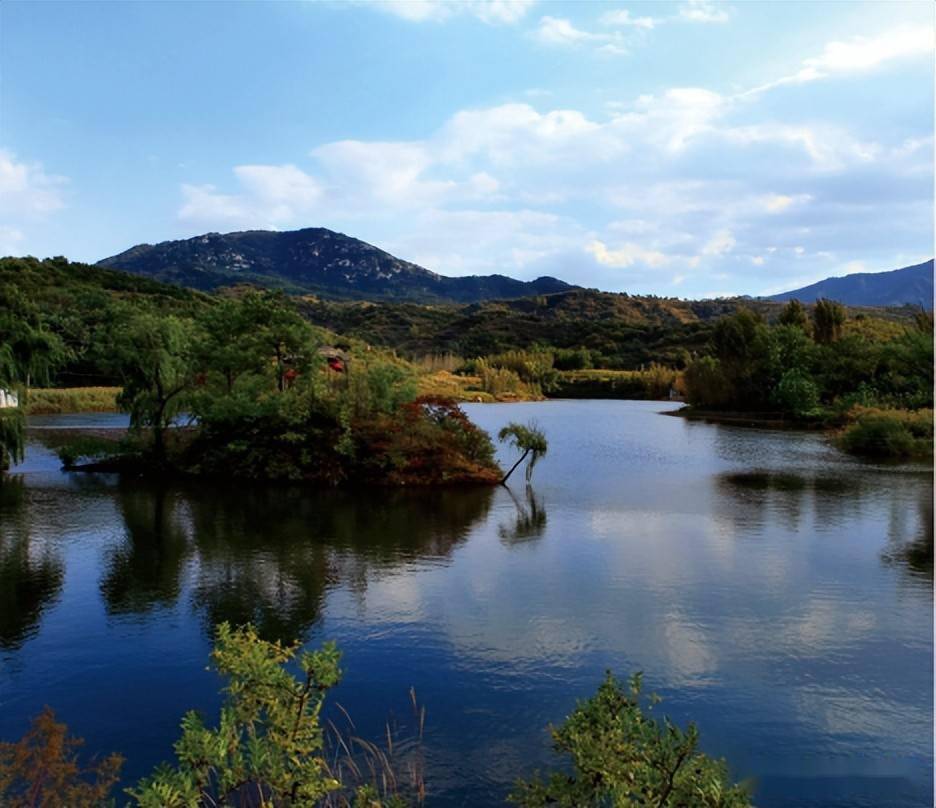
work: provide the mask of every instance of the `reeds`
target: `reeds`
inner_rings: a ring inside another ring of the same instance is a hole
[[[385,722],[384,737],[380,744],[361,737],[348,711],[340,703],[335,704],[344,717],[345,724],[341,727],[332,720],[328,720],[325,728],[326,764],[330,775],[342,784],[340,789],[328,795],[322,804],[324,808],[350,808],[354,805],[367,804],[361,797],[369,797],[379,804],[393,804],[396,800],[403,804],[420,806],[425,803],[426,792],[423,741],[427,709],[418,702],[415,689],[411,687],[409,694],[412,713],[410,725],[400,725],[393,716]]]

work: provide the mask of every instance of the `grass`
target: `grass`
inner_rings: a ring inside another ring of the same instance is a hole
[[[442,370],[420,375],[418,381],[418,390],[420,395],[442,396],[465,402],[481,402],[488,403],[499,401],[541,400],[542,396],[537,395],[525,385],[517,385],[515,389],[493,390],[484,390],[484,380],[479,375],[458,375],[448,371]]]
[[[121,389],[116,387],[84,387],[82,388],[34,388],[29,391],[24,408],[27,415],[91,412],[118,412],[116,399]]]

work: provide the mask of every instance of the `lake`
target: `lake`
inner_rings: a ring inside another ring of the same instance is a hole
[[[96,753],[123,752],[129,782],[170,756],[181,715],[191,706],[216,713],[219,678],[206,669],[214,623],[253,621],[268,636],[340,643],[345,678],[332,697],[353,717],[358,735],[380,739],[388,717],[403,735],[415,733],[410,687],[427,712],[422,746],[430,806],[498,806],[516,778],[554,763],[546,725],[560,722],[611,670],[622,677],[643,670],[646,689],[664,697],[660,710],[679,722],[697,721],[705,752],[728,758],[734,777],[754,779],[758,806],[932,806],[933,743],[933,479],[930,465],[875,465],[848,458],[817,433],[769,431],[700,423],[660,414],[675,405],[656,402],[554,401],[545,403],[466,406],[472,420],[492,433],[509,421],[536,418],[551,443],[528,492],[517,474],[511,490],[312,492],[285,487],[154,484],[111,476],[61,473],[45,432],[33,432],[26,459],[0,487],[0,739],[18,738],[45,703]],[[32,423],[46,426],[123,425],[122,415],[45,417]]]

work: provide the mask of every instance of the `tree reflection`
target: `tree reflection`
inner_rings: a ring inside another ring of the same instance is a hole
[[[516,508],[516,516],[513,525],[501,524],[498,528],[498,534],[502,541],[509,546],[519,544],[540,538],[544,534],[547,522],[547,514],[542,502],[536,495],[532,487],[528,484],[525,489],[524,501],[520,500],[511,489],[506,488]]]
[[[0,478],[0,650],[14,650],[36,632],[43,612],[60,593],[64,577],[64,566],[60,558],[50,548],[32,540],[22,480],[16,477]]]
[[[182,571],[189,552],[188,525],[179,497],[161,484],[148,485],[138,481],[128,481],[119,488],[118,503],[124,521],[125,533],[123,542],[113,550],[107,562],[107,571],[100,587],[108,612],[116,614],[146,613],[156,608],[171,608],[180,596]]]
[[[488,513],[493,492],[489,488],[407,491],[312,491],[299,487],[222,487],[204,483],[172,487],[129,481],[119,489],[118,500],[125,527],[124,540],[111,552],[100,588],[110,614],[143,614],[160,607],[171,607],[180,596],[187,563],[193,571],[192,605],[202,613],[208,632],[219,622],[253,623],[265,638],[289,640],[303,636],[319,618],[327,588],[341,583],[362,592],[373,573],[416,559],[445,559],[468,534],[471,526]]]
[[[718,492],[731,498],[733,503],[732,507],[720,509],[720,514],[734,520],[738,527],[759,530],[770,520],[780,519],[785,526],[792,530],[799,529],[805,505],[811,500],[817,520],[828,526],[834,525],[850,514],[854,514],[862,499],[862,484],[860,479],[839,475],[754,470],[720,474],[716,483]]]
[[[882,555],[884,563],[897,565],[915,577],[920,577],[932,584],[934,577],[934,497],[933,488],[929,485],[925,485],[918,501],[915,526],[908,531],[906,527],[904,518],[907,514],[901,511],[892,515],[888,538],[888,547]]]

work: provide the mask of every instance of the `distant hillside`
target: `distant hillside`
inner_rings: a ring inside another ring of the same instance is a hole
[[[842,277],[833,277],[799,289],[771,296],[767,299],[775,301],[786,301],[796,298],[802,302],[813,302],[820,298],[832,299],[848,305],[859,306],[882,306],[921,305],[928,309],[933,309],[934,281],[934,260],[896,270],[874,273],[857,273]]]
[[[162,281],[205,291],[244,283],[337,299],[402,300],[428,302],[442,301],[468,303],[489,299],[507,299],[569,290],[575,287],[551,277],[542,277],[530,282],[519,281],[502,275],[458,277],[446,277],[395,257],[366,242],[323,228],[309,228],[290,232],[248,231],[225,234],[211,233],[184,240],[138,245],[118,255],[99,261],[99,265],[150,277]]]

